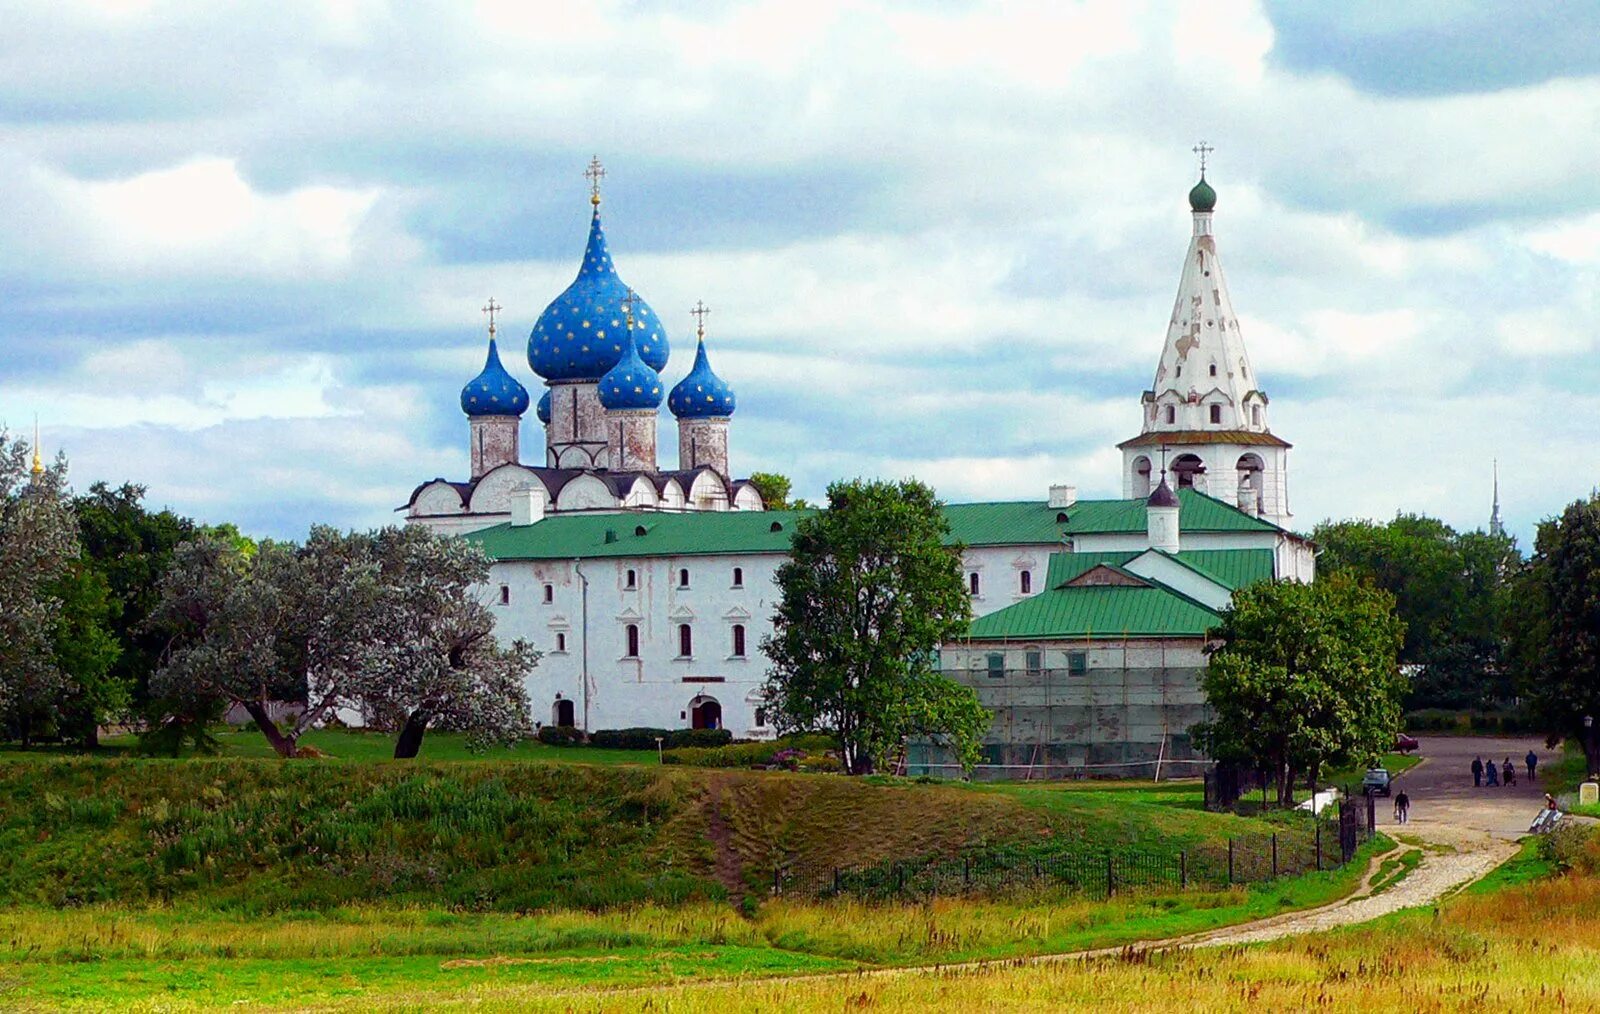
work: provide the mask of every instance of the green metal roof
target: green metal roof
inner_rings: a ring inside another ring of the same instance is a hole
[[[1182,551],[1175,555],[1178,560],[1228,588],[1235,589],[1260,581],[1271,580],[1275,577],[1275,561],[1273,549],[1261,549]]]
[[[465,535],[497,560],[700,555],[736,553],[787,553],[795,523],[811,511],[642,512],[553,514],[533,525],[514,527],[505,523]],[[1060,546],[1068,535],[1145,532],[1147,527],[1145,504],[1142,500],[1085,500],[1063,510],[1038,501],[951,504],[944,507],[955,540],[969,546],[1022,545]],[[1181,490],[1181,528],[1187,532],[1228,532],[1278,531],[1276,527],[1193,490]],[[1134,554],[1122,554],[1121,564]]]
[[[1045,588],[1050,589],[1058,588],[1097,566],[1104,565],[1120,567],[1139,555],[1141,551],[1119,551],[1115,552],[1055,552],[1048,559]]]
[[[1219,622],[1218,614],[1195,601],[1155,583],[1147,587],[1095,586],[1048,590],[1016,604],[972,621],[968,636],[975,640],[1075,639],[1120,639],[1124,637],[1179,636],[1199,637]]]

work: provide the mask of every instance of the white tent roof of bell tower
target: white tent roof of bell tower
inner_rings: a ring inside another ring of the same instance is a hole
[[[1220,429],[1266,431],[1265,399],[1258,389],[1231,300],[1212,230],[1212,210],[1193,210],[1193,230],[1163,348],[1151,390],[1157,406],[1177,401],[1189,404],[1221,404]],[[1196,420],[1181,412],[1168,424],[1164,410],[1146,414],[1144,431],[1194,429]],[[1258,418],[1246,406],[1246,397],[1252,395],[1263,404]]]

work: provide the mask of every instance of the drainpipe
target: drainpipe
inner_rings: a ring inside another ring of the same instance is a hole
[[[580,659],[580,671],[583,711],[583,728],[585,733],[590,732],[589,705],[588,635],[587,611],[589,583],[581,568],[582,558],[575,558],[573,562],[575,573],[581,582],[580,636],[581,640]]]

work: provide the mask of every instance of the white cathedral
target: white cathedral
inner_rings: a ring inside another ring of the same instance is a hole
[[[476,540],[494,561],[486,597],[496,611],[498,636],[527,638],[545,653],[527,680],[537,722],[591,730],[640,726],[729,728],[739,738],[772,735],[762,695],[767,666],[758,649],[777,601],[773,579],[803,512],[768,510],[750,482],[732,478],[729,433],[736,403],[732,388],[711,370],[702,320],[692,367],[664,396],[671,343],[659,317],[617,275],[601,224],[598,161],[590,165],[592,219],[578,278],[541,313],[528,336],[527,363],[547,388],[536,405],[545,445],[535,464],[522,460],[521,423],[531,397],[499,360],[492,311],[486,367],[460,392],[470,440],[468,477],[422,482],[402,509],[409,522]],[[1313,578],[1314,547],[1289,529],[1288,444],[1268,429],[1266,397],[1249,362],[1217,254],[1212,225],[1217,196],[1203,174],[1189,196],[1194,230],[1153,385],[1140,396],[1141,433],[1123,444],[1123,499],[1079,500],[1072,485],[1054,484],[1036,501],[953,504],[945,508],[963,563],[975,618],[969,635],[941,652],[941,666],[975,688],[997,715],[985,761],[1001,777],[1023,766],[1068,767],[1184,756],[1188,728],[1205,710],[1197,683],[1206,631],[1237,586],[1256,580]],[[663,400],[679,426],[677,468],[659,467],[656,434]],[[933,751],[916,760],[929,772],[948,767]]]

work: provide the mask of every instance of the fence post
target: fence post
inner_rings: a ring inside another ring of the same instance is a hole
[[[1180,851],[1179,858],[1180,886],[1180,890],[1186,889],[1187,885],[1187,855],[1186,851]]]
[[[1112,854],[1108,852],[1106,859],[1107,890],[1107,898],[1113,897],[1115,891],[1114,870],[1113,864],[1114,860]]]
[[[841,877],[839,867],[833,867],[833,877],[834,893],[837,894],[841,892]]]
[[[1278,835],[1274,831],[1271,836],[1272,878],[1276,879],[1279,873],[1278,854]]]
[[[1316,870],[1320,872],[1322,869],[1322,831],[1321,833],[1322,821],[1319,815],[1314,815],[1315,841],[1315,852]]]
[[[1230,837],[1228,841],[1227,872],[1227,882],[1230,886],[1234,881],[1234,840]]]

